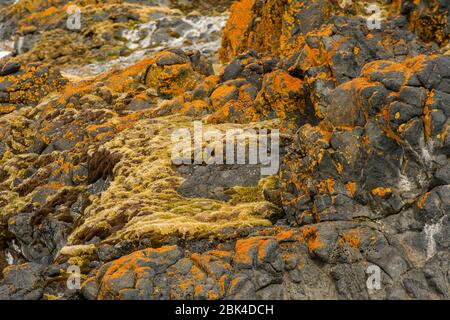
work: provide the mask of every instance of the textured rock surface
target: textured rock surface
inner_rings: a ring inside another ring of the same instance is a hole
[[[0,8],[0,50],[15,42],[12,54],[0,60],[0,299],[450,299],[450,90],[449,5],[444,1],[372,1],[381,7],[381,28],[372,30],[368,27],[367,1],[279,0],[197,1],[74,1],[82,9],[82,30],[69,30],[66,26],[68,1],[23,0]],[[217,141],[226,141],[225,130],[280,130],[280,170],[275,176],[261,177],[261,165],[210,165],[206,159],[201,163],[176,165],[170,160],[175,143],[170,136],[178,129],[193,135],[193,121],[202,121],[204,129],[218,131]],[[80,269],[80,289],[69,289],[74,265]],[[368,286],[372,269],[380,270],[380,288]],[[217,41],[230,4],[230,16],[224,30],[220,50]]]

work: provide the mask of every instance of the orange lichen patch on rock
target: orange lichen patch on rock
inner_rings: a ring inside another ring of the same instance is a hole
[[[300,47],[304,44],[304,34],[299,34],[293,37],[294,31],[302,21],[299,21],[298,16],[305,7],[306,3],[302,1],[293,1],[289,0],[284,6],[279,6],[280,9],[278,9],[279,13],[275,14],[280,16],[282,20],[282,26],[281,31],[276,33],[280,33],[279,45],[280,49],[280,54],[287,56],[296,49]]]
[[[328,179],[321,181],[317,186],[318,191],[320,194],[324,194],[329,193],[327,194],[333,195],[334,193],[334,187],[333,189],[334,183],[335,183],[333,179]]]
[[[44,1],[40,7],[35,6],[19,21],[19,25],[33,25],[39,27],[45,25],[53,25],[56,27],[61,21],[67,17],[69,8],[75,5],[80,8],[84,19],[84,24],[88,26],[90,16],[95,14],[96,12],[117,9],[118,4],[119,6],[127,8],[126,12],[141,13],[147,13],[155,11],[152,7],[148,7],[134,6],[127,3],[122,0],[75,0],[71,1],[63,0],[53,0],[49,1]],[[41,0],[32,1],[40,4]]]
[[[6,87],[5,91],[8,95],[8,103],[13,104],[21,104],[34,105],[38,104],[43,97],[52,92],[59,91],[65,86],[66,82],[61,76],[58,70],[50,66],[33,64],[24,66],[17,72],[0,78],[2,85]]]
[[[149,86],[157,89],[160,95],[170,97],[174,97],[183,94],[185,91],[194,89],[195,85],[203,78],[196,72],[195,72],[190,63],[181,63],[183,64],[163,65],[154,64],[150,65],[145,74],[144,83]]]
[[[276,71],[269,73],[264,76],[262,88],[257,97],[257,111],[263,118],[267,119],[271,117],[275,117],[285,121],[287,128],[294,129],[297,122],[301,121],[301,119],[305,112],[305,106],[303,86],[303,81],[292,76],[283,70],[276,70]]]
[[[423,118],[424,124],[425,136],[428,140],[431,136],[431,113],[428,106],[425,106],[423,110]]]
[[[282,30],[286,21],[283,18],[283,13],[286,9],[286,0],[276,0],[272,1],[267,1],[265,6],[257,7],[258,12],[256,18],[254,18],[254,27],[249,34],[248,47],[261,51],[273,52],[274,53],[279,52],[281,41]]]
[[[397,133],[392,130],[390,123],[390,106],[387,106],[383,109],[382,114],[386,124],[382,129],[386,135],[386,136],[395,141],[399,144],[401,145],[402,143],[402,139]]]
[[[357,92],[359,92],[365,88],[374,84],[371,82],[366,78],[356,78],[341,85],[340,88],[342,88],[344,90],[354,90]]]
[[[272,238],[268,238],[270,239],[261,239],[260,244],[259,244],[257,253],[258,261],[268,261],[272,252],[270,249],[274,242],[274,239]]]
[[[361,72],[361,76],[365,78],[369,78],[371,73],[380,72],[380,73],[395,72],[397,71],[402,73],[404,76],[403,81],[403,85],[407,85],[406,84],[414,73],[421,71],[426,61],[433,58],[435,56],[420,55],[406,59],[400,63],[388,60],[379,60],[370,62],[366,64],[363,68]]]
[[[72,165],[72,163],[67,161],[62,157],[60,157],[57,161],[55,165],[56,169],[52,173],[53,176],[56,176],[62,173],[65,174],[69,174],[70,169]]]
[[[302,23],[298,18],[298,14],[305,8],[305,3],[298,1],[275,0],[262,3],[254,0],[241,0],[235,2],[231,8],[231,14],[223,33],[222,46],[219,53],[222,62],[227,62],[237,55],[250,49],[277,54],[284,56],[288,55],[304,44],[304,36],[295,29]]]
[[[320,236],[318,232],[316,230],[314,226],[305,226],[301,229],[302,233],[302,240],[306,242],[308,247],[309,252],[312,253],[317,250],[323,247],[324,243],[320,240]]]
[[[42,11],[36,12],[26,16],[21,22],[23,28],[23,24],[31,25],[36,24],[41,25],[45,23],[53,24],[59,21],[63,16],[67,15],[66,13],[67,5],[60,8],[53,6],[47,8]]]
[[[226,25],[222,39],[222,46],[219,53],[222,62],[228,62],[232,58],[246,49],[245,44],[248,39],[248,33],[251,27],[254,18],[253,13],[254,6],[256,2],[255,0],[243,0],[234,2],[230,9],[231,13]]]
[[[238,94],[238,90],[234,84],[228,83],[224,83],[215,89],[212,93],[210,97],[212,105],[215,109],[218,109],[222,107],[228,102],[237,98]]]
[[[423,194],[419,199],[417,203],[417,205],[419,209],[423,209],[424,207],[424,205],[430,193],[428,192],[424,194]]]
[[[423,118],[424,124],[425,136],[427,139],[431,138],[431,113],[430,106],[432,105],[434,98],[434,91],[430,91],[427,95],[425,106],[423,110]]]
[[[184,103],[182,109],[179,111],[184,115],[188,116],[197,117],[202,116],[211,112],[212,112],[212,109],[210,105],[206,102],[202,100],[195,100],[193,101]]]
[[[306,70],[311,67],[320,65],[326,61],[326,59],[322,51],[316,48],[311,48],[309,45],[305,44],[304,47],[305,51],[304,51],[306,56],[305,57],[302,61],[300,65],[302,69]]]
[[[135,64],[123,69],[115,69],[88,80],[74,81],[67,85],[59,101],[61,103],[68,101],[73,95],[81,95],[95,91],[95,84],[100,82],[113,92],[121,93],[135,90],[140,85],[144,83],[158,90],[161,95],[181,95],[186,89],[192,89],[194,85],[200,78],[189,63],[184,64],[165,66],[160,66],[156,64],[157,59],[162,57],[165,52],[159,52],[141,60]],[[134,98],[144,100],[146,99],[145,93],[137,93]]]
[[[127,90],[135,87],[139,82],[144,72],[150,65],[154,64],[155,59],[151,57],[148,57],[131,66],[126,68],[122,70],[114,70],[109,72],[105,75],[101,76],[99,79],[95,79],[95,82],[102,82],[108,87],[112,90],[118,92],[123,92]]]
[[[207,123],[211,124],[230,123],[248,123],[258,121],[265,119],[257,112],[257,110],[254,105],[253,101],[229,100],[231,101],[226,102],[225,105],[212,114],[207,118]]]
[[[345,99],[340,99],[335,107],[327,109],[325,114],[321,114],[320,109],[316,111],[317,116],[321,118],[325,118],[327,123],[332,124],[332,128],[340,128],[343,130],[351,130],[363,115],[366,120],[369,110],[366,110],[365,104],[363,102],[360,97],[363,90],[367,88],[376,85],[365,78],[356,78],[343,84],[338,87],[342,95],[346,95]]]
[[[139,112],[134,112],[119,118],[117,120],[113,120],[113,125],[114,123],[116,133],[120,132],[124,130],[132,128],[138,120],[145,118],[145,112],[141,112],[137,111]]]
[[[232,252],[228,251],[218,250],[217,249],[215,250],[208,251],[208,255],[209,254],[218,258],[226,261],[230,261],[232,257]]]
[[[91,87],[94,81],[79,81],[75,82],[70,82],[67,84],[62,92],[62,94],[59,98],[59,103],[65,103],[72,96],[76,94],[81,94],[85,92],[87,92],[93,87]]]
[[[271,259],[275,249],[278,247],[278,243],[274,237],[266,237],[258,236],[245,239],[241,239],[236,242],[235,253],[233,260],[234,264],[240,266],[244,268],[250,268],[256,264],[267,262]]]
[[[17,2],[10,7],[10,11],[16,14],[22,15],[22,14],[35,12],[40,10],[44,10],[50,6],[59,6],[63,4],[65,2],[62,0],[50,0],[52,1],[44,0],[22,0]]]
[[[284,71],[282,70],[278,70],[273,72],[273,78],[272,82],[273,88],[276,92],[280,92],[282,93],[287,91],[290,92],[294,92],[298,93],[302,92],[303,88],[303,83],[300,79],[293,77]]]
[[[391,188],[378,187],[371,190],[371,194],[375,197],[386,198],[392,195],[393,191],[394,192],[392,188]]]
[[[449,23],[449,18],[448,20],[449,13],[448,11],[444,11],[440,13],[431,13],[420,19],[417,28],[418,34],[420,38],[427,42],[434,41],[438,43],[439,45],[444,46],[448,44],[450,40],[450,35],[448,31]]]
[[[0,104],[0,115],[7,114],[15,110],[16,110],[16,106],[11,104]]]
[[[102,283],[98,298],[103,300],[105,293],[110,293],[116,291],[114,287],[114,283],[119,280],[127,274],[132,274],[132,271],[137,271],[142,268],[137,263],[143,261],[146,257],[143,251],[138,251],[130,255],[125,256],[113,261],[111,265],[103,276],[102,279]],[[133,280],[126,285],[129,289],[134,287],[135,280],[133,276]]]
[[[246,239],[241,239],[236,242],[235,253],[233,259],[234,263],[251,267],[255,261],[254,262],[255,255],[261,242],[261,238],[257,237],[253,237]]]
[[[218,84],[220,80],[220,76],[214,75],[212,75],[205,78],[196,86],[195,91],[199,93],[201,93],[202,97],[208,97],[212,93],[214,89]]]
[[[155,63],[155,59],[151,57],[147,57],[133,65],[123,69],[116,69],[87,80],[73,81],[68,84],[65,88],[62,95],[59,99],[60,103],[68,102],[69,98],[77,94],[81,95],[89,92],[93,92],[95,88],[95,84],[100,82],[110,89],[114,92],[123,92],[135,89],[140,84],[141,78],[148,67]]]
[[[449,22],[448,19],[449,12],[441,7],[444,4],[438,0],[413,0],[413,7],[408,11],[409,19],[409,28],[411,32],[416,32],[423,41],[427,42],[434,41],[444,47],[448,42],[450,37],[448,31]],[[397,15],[401,14],[402,4],[406,1],[402,0],[394,0],[390,7],[390,15]]]
[[[355,196],[357,190],[357,186],[355,182],[348,182],[346,185],[346,187],[349,192],[352,196]]]
[[[361,243],[361,239],[360,230],[356,229],[353,229],[347,232],[342,232],[342,233],[339,238],[339,242],[341,245],[348,244],[352,247],[356,249],[360,248]]]
[[[135,288],[142,289],[142,281],[149,280],[148,277],[154,275],[156,270],[158,272],[164,271],[180,259],[184,253],[176,246],[166,246],[155,249],[146,249],[138,251],[122,257],[112,262],[103,274],[97,273],[97,280],[100,284],[99,299],[118,298],[121,291]]]
[[[300,240],[301,237],[299,232],[297,231],[299,230],[290,229],[289,230],[281,231],[276,234],[276,238],[279,243],[288,242],[294,242]]]

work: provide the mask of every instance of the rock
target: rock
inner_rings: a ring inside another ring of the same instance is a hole
[[[88,300],[96,300],[98,293],[99,289],[96,283],[94,278],[90,278],[90,279],[84,282],[81,287],[81,293],[84,298]]]
[[[9,39],[14,39],[14,57],[4,57],[0,69],[0,230],[0,299],[120,299],[124,300],[189,299],[449,299],[450,197],[449,159],[450,151],[450,57],[447,53],[449,6],[442,1],[398,0],[383,4],[382,29],[368,29],[366,3],[354,0],[351,5],[321,0],[241,0],[233,2],[217,58],[216,54],[225,17],[220,14],[230,2],[170,0],[163,9],[158,1],[143,2],[91,1],[82,4],[82,30],[68,30],[65,3],[54,0],[32,7],[25,0],[0,9],[0,43],[10,52]],[[273,176],[261,178],[262,165],[215,164],[174,165],[170,152],[177,146],[174,131],[188,137],[193,122],[202,120],[205,127],[223,132],[230,129],[278,129],[281,133],[279,156],[282,166]],[[67,289],[68,266],[80,266],[82,289]],[[378,272],[381,288],[370,288],[367,281]]]
[[[236,165],[231,166],[223,165],[217,165],[215,166],[193,166],[180,169],[187,173],[187,178],[177,190],[182,195],[187,197],[202,198],[209,198],[226,201],[231,199],[231,196],[226,193],[234,186],[240,186],[245,187],[256,186],[261,178],[261,168],[257,165],[246,165],[248,166]]]
[[[194,70],[189,58],[182,53],[166,52],[159,52],[155,57],[155,61],[156,63],[148,68],[143,76],[144,82],[147,86],[152,87],[157,89],[159,95],[165,98],[171,98],[181,94],[187,90],[192,90],[196,84],[202,77],[196,72]]]
[[[19,32],[24,35],[31,34],[37,31],[37,27],[35,26],[23,26],[25,27],[21,28]]]
[[[16,62],[7,62],[7,63],[3,65],[0,69],[0,76],[6,76],[10,74],[16,73],[20,68],[20,63]]]
[[[156,60],[156,64],[159,66],[168,66],[180,64],[185,64],[189,62],[188,58],[186,56],[178,55],[177,53],[171,52],[164,52],[159,56],[158,56]]]
[[[43,281],[43,275],[44,267],[41,265],[33,263],[27,263],[22,265],[10,266],[3,270],[5,286],[3,290],[7,290],[4,295],[11,299],[32,300],[37,300],[42,297],[43,291],[40,287]],[[0,294],[1,296],[2,289],[0,289]]]
[[[437,125],[432,117],[422,119],[426,124],[425,131],[417,132],[414,137],[409,137],[409,127],[424,112],[416,107],[396,102],[378,105],[358,105],[353,92],[362,93],[373,85],[362,79],[352,80],[329,93],[335,97],[334,108],[330,110],[326,120],[337,126],[349,126],[353,129],[341,131],[337,128],[328,133],[320,128],[305,125],[298,131],[298,141],[293,146],[292,160],[288,154],[286,168],[292,168],[290,173],[285,176],[288,181],[302,175],[301,172],[316,172],[317,183],[308,177],[302,184],[312,186],[311,190],[301,190],[297,193],[286,195],[286,211],[301,218],[297,222],[307,224],[312,214],[322,221],[344,213],[361,217],[375,218],[380,214],[384,216],[397,213],[414,197],[419,197],[432,181],[432,163],[423,153],[426,147],[421,141],[434,140],[436,144],[440,144],[435,137],[442,128]],[[411,156],[408,166],[402,174],[395,155],[400,153],[405,139],[415,146],[410,146],[418,156]],[[376,114],[390,110],[390,123],[385,123],[380,117],[364,118],[364,114]],[[422,69],[432,62],[423,57],[404,62],[416,64],[417,69],[422,62]],[[292,198],[304,199],[308,202],[292,208]],[[382,156],[370,151],[375,149],[383,152]],[[437,151],[430,157],[436,157],[441,153]],[[388,128],[380,131],[376,126]],[[317,153],[317,158],[310,156]],[[342,217],[336,219],[352,219]],[[363,185],[366,190],[359,188]],[[364,171],[362,175],[356,173]],[[364,163],[364,168],[359,166]],[[350,119],[349,114],[354,115]]]
[[[339,294],[347,299],[357,299],[361,300],[368,299],[367,288],[365,281],[366,280],[365,271],[363,266],[358,264],[350,265],[342,264],[332,268],[331,273],[336,282],[336,287]]]
[[[9,98],[7,102],[13,104],[24,104],[37,105],[43,97],[52,91],[60,90],[67,82],[62,78],[58,70],[51,67],[45,66],[29,65],[21,67],[18,63],[8,63],[2,68],[2,73],[10,75],[6,77],[0,78],[0,92],[5,92],[9,94]]]
[[[379,253],[386,256],[386,261],[378,259],[376,263],[381,262],[381,268],[389,272],[391,278],[386,278],[383,272],[382,279],[383,290],[377,293],[385,298],[400,294],[403,298],[436,297],[436,293],[423,281],[424,277],[415,271],[399,268],[391,264],[400,256],[399,252],[393,253],[389,245],[382,247],[376,243],[383,238],[374,239],[370,229],[362,230],[353,228],[359,224],[339,224],[337,228],[342,228],[341,236],[330,243],[331,247],[340,248],[361,247],[362,256],[359,261],[341,260],[334,260],[333,265],[319,264],[313,260],[307,251],[319,246],[313,245],[312,238],[305,238],[309,231],[300,231],[296,229],[270,230],[261,231],[272,236],[254,236],[238,240],[234,249],[230,252],[215,249],[201,254],[186,252],[180,257],[177,253],[177,261],[164,271],[152,271],[148,269],[153,259],[164,254],[165,250],[172,251],[174,247],[165,247],[158,250],[147,250],[139,251],[115,261],[108,267],[104,277],[96,277],[102,281],[99,299],[116,297],[120,299],[141,299],[177,297],[219,299],[253,299],[257,298],[292,299],[319,299],[327,297],[346,299],[356,298],[367,299],[376,293],[367,289],[368,267],[375,264],[375,256]],[[294,254],[297,258],[293,265],[287,270],[282,258]],[[319,225],[319,239],[325,239],[325,228]],[[133,280],[138,274],[143,277],[135,285]],[[433,264],[437,269],[442,267],[438,264]],[[438,274],[428,269],[428,273]],[[441,293],[444,287],[440,286]]]

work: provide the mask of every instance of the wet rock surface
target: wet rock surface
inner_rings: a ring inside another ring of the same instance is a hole
[[[450,299],[450,96],[449,5],[443,1],[373,1],[381,10],[381,28],[369,28],[365,2],[273,0],[205,1],[74,1],[81,10],[82,26],[78,31],[67,28],[68,1],[24,1],[0,6],[0,50],[11,52],[0,60],[0,299],[131,299]],[[279,131],[279,172],[268,177],[262,174],[263,163],[249,164],[249,153],[244,158],[247,164],[210,163],[223,149],[208,150],[199,163],[191,150],[186,156],[190,163],[173,163],[171,156],[177,144],[172,135],[180,130],[187,138],[195,136],[194,121],[201,122],[205,131],[216,131],[216,142],[224,142],[227,131],[238,130],[266,136]],[[372,283],[374,270],[379,273],[379,282]],[[80,285],[73,289],[74,272]]]

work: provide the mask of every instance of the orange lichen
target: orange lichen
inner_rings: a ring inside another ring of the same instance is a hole
[[[254,237],[255,238],[242,239],[237,241],[235,250],[234,261],[243,264],[248,265],[252,265],[253,261],[252,260],[252,251],[256,252],[258,246],[259,246],[260,242],[260,238]]]
[[[302,236],[303,240],[307,243],[309,252],[311,253],[323,247],[324,245],[322,241],[320,240],[320,236],[318,232],[316,231],[314,226],[306,226],[302,228]]]
[[[300,236],[297,230],[285,230],[287,231],[282,231],[276,234],[276,238],[279,243],[286,242],[290,242],[294,241],[299,240]]]
[[[346,185],[347,190],[349,191],[352,196],[355,196],[357,188],[357,186],[355,182],[348,182]]]
[[[331,195],[335,194],[334,193],[334,190],[333,185],[334,187],[334,183],[333,179],[327,179],[320,182],[317,187],[318,188],[318,192],[322,194],[327,193]]]
[[[419,209],[423,209],[424,207],[425,202],[427,199],[429,195],[429,192],[426,193],[420,197],[417,203],[417,205]]]
[[[233,94],[237,94],[237,88],[233,85],[231,85],[226,83],[222,85],[221,85],[213,91],[210,98],[213,106],[214,108],[218,108],[224,105],[233,95]]]
[[[222,47],[219,53],[222,62],[226,62],[243,50],[242,45],[245,41],[245,37],[249,38],[247,33],[252,24],[253,16],[253,8],[255,4],[256,0],[240,0],[242,1],[237,1],[230,7],[231,14],[226,26],[222,40]]]
[[[183,103],[183,106],[180,111],[182,114],[190,116],[200,116],[204,114],[208,113],[212,110],[209,104],[202,100],[193,100],[195,101]]]
[[[393,193],[393,189],[391,188],[378,187],[373,189],[372,188],[371,193],[374,197],[375,196],[382,198],[388,197],[389,196]]]
[[[342,245],[346,243],[348,244],[352,247],[356,249],[360,247],[361,243],[360,231],[356,229],[353,229],[348,232],[344,232],[340,235],[339,242]]]
[[[434,92],[432,91],[428,93],[426,102],[425,106],[423,110],[423,118],[424,124],[425,136],[428,140],[431,136],[431,111],[429,106],[433,103],[434,97]]]

